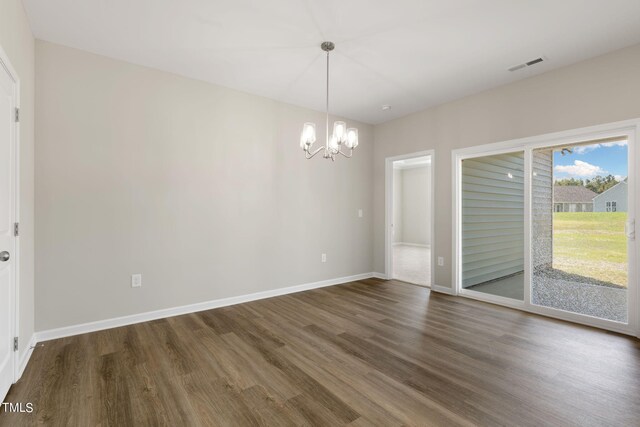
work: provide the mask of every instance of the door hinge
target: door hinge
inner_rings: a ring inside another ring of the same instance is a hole
[[[14,352],[19,350],[19,339],[18,337],[14,337],[14,342],[13,346]]]
[[[14,224],[14,236],[19,236],[19,223],[17,222],[15,223]]]
[[[15,122],[19,122],[19,116],[20,118],[19,110],[20,112],[19,108],[15,108]]]

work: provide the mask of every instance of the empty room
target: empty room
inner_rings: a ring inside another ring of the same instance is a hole
[[[635,217],[640,208],[640,4],[637,0],[487,1],[465,0],[329,1],[311,0],[127,0],[0,0],[0,426],[640,426],[640,249]]]

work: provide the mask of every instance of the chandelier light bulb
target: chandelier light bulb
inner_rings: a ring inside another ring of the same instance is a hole
[[[304,124],[303,129],[301,136],[300,145],[303,150],[308,151],[313,144],[316,140],[316,136],[315,125],[314,123],[308,123],[310,122]]]
[[[345,144],[349,149],[353,149],[357,147],[358,143],[358,129],[356,128],[349,128],[346,132],[346,140]]]
[[[346,126],[345,122],[339,121],[338,121],[334,123],[333,133],[336,138],[338,145],[343,144],[346,140]]]
[[[329,146],[331,150],[331,151],[336,153],[338,152],[340,148],[340,144],[338,139],[335,134],[333,135],[332,135],[329,142]]]

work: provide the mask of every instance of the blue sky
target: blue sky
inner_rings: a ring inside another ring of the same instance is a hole
[[[559,151],[554,153],[554,179],[571,178],[576,178],[583,179],[592,178],[597,175],[605,176],[610,174],[622,179],[627,176],[627,157],[628,153],[627,141],[615,142],[575,147],[573,149],[573,153],[562,155]]]

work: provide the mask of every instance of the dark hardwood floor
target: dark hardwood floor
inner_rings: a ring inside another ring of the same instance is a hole
[[[431,293],[426,289],[391,281],[368,280],[46,342],[36,349],[22,379],[10,391],[7,402],[32,402],[36,410],[31,414],[0,413],[0,426],[45,424],[81,426],[284,425],[531,425],[565,425],[640,426],[640,343],[636,339],[465,299]]]

